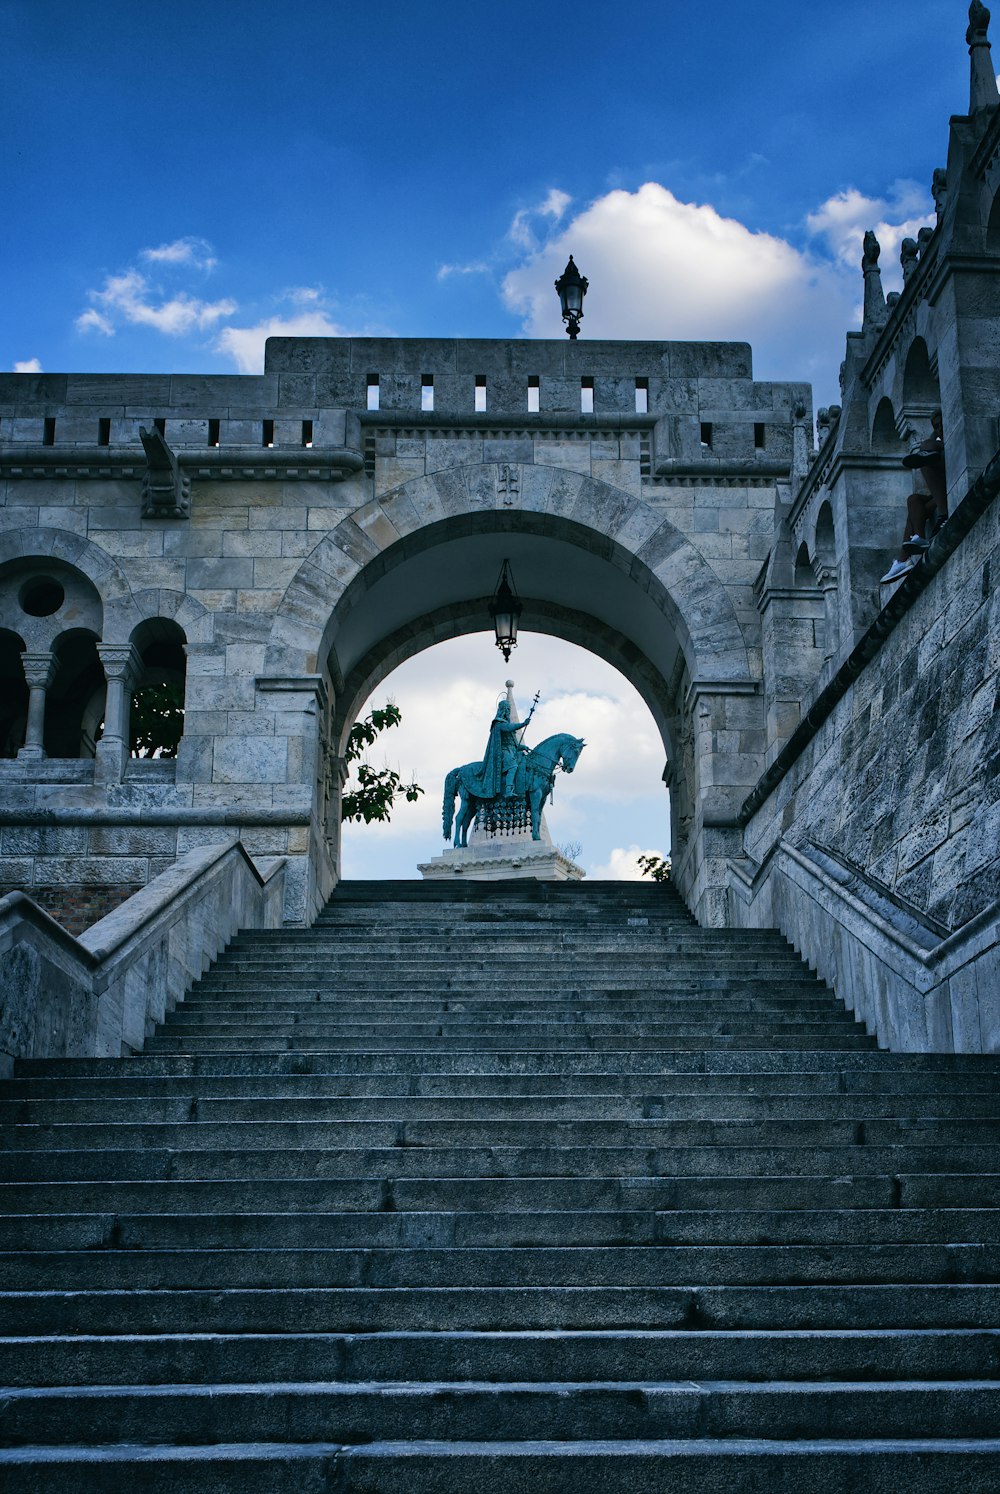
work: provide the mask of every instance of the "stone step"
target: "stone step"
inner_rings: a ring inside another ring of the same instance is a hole
[[[123,1150],[160,1147],[268,1151],[298,1147],[314,1151],[448,1151],[462,1152],[487,1147],[515,1151],[565,1148],[578,1151],[706,1148],[769,1149],[843,1146],[846,1151],[891,1147],[922,1149],[929,1147],[989,1149],[1000,1141],[1000,1120],[988,1117],[941,1120],[935,1117],[823,1120],[802,1116],[787,1120],[520,1120],[482,1115],[474,1119],[377,1121],[366,1120],[236,1121],[225,1123],[199,1117],[181,1123],[132,1121],[115,1123],[15,1124],[4,1133],[4,1151]]]
[[[195,1178],[218,1179],[306,1177],[556,1177],[741,1176],[750,1173],[797,1176],[843,1172],[856,1175],[910,1172],[949,1172],[992,1175],[997,1165],[997,1147],[953,1144],[880,1146],[813,1145],[784,1147],[721,1145],[605,1147],[422,1147],[306,1149],[199,1147],[193,1143],[208,1138],[191,1134],[187,1148],[150,1145],[86,1150],[81,1146],[0,1150],[0,1181]]]
[[[409,1019],[396,1012],[352,1021],[333,1006],[325,1012],[316,1004],[307,1013],[278,1017],[265,1011],[247,1014],[179,1009],[159,1027],[157,1041],[180,1037],[215,1038],[237,1035],[262,1038],[284,1034],[338,1040],[342,1037],[380,1039],[386,1035],[408,1038],[481,1036],[487,1043],[499,1035],[514,1038],[550,1035],[564,1038],[566,1030],[648,1039],[667,1036],[712,1038],[717,1036],[786,1037],[867,1036],[861,1027],[846,1017],[804,1021],[791,1014],[769,1020],[751,1013],[700,1021],[695,1015],[662,1013],[654,1019],[630,1019],[615,1013],[570,1012],[563,1015],[520,1013],[515,1017],[477,1012],[469,1013],[453,1008],[436,1020]]]
[[[443,1381],[458,1363],[472,1381],[571,1381],[721,1379],[757,1382],[772,1380],[994,1380],[1000,1377],[1000,1332],[995,1329],[880,1329],[719,1331],[649,1330],[489,1332],[392,1332],[369,1334],[200,1332],[142,1336],[132,1333],[92,1335],[80,1334],[0,1338],[0,1383],[11,1387],[143,1384],[210,1384],[304,1381]]]
[[[451,1381],[358,1383],[306,1382],[252,1384],[6,1388],[0,1406],[0,1443],[75,1443],[84,1425],[91,1441],[102,1443],[140,1442],[154,1426],[160,1440],[200,1444],[224,1442],[282,1440],[293,1423],[301,1440],[366,1443],[378,1436],[391,1440],[549,1440],[749,1437],[766,1425],[770,1438],[862,1438],[876,1425],[883,1437],[920,1437],[932,1425],[938,1437],[987,1437],[996,1432],[1000,1407],[1000,1381],[768,1381],[638,1381],[632,1378],[615,1382],[501,1382]]]
[[[701,1052],[709,1035],[701,1032],[688,1036],[676,1034],[607,1033],[596,1030],[584,1032],[499,1032],[490,1040],[487,1033],[458,1030],[446,1033],[341,1035],[324,1043],[322,1035],[291,1031],[287,1036],[223,1035],[197,1034],[173,1036],[161,1029],[146,1042],[146,1055],[234,1053],[277,1054],[287,1052],[346,1054],[353,1051],[375,1057],[379,1053],[412,1053],[415,1042],[432,1042],[455,1053],[473,1050],[487,1056],[491,1053],[514,1053],[533,1050],[547,1053],[558,1047],[555,1040],[562,1037],[565,1050],[569,1053],[581,1048],[598,1053],[661,1051],[666,1047],[677,1052]],[[862,1033],[838,1030],[828,1035],[769,1032],[731,1036],[712,1034],[714,1046],[748,1052],[780,1050],[819,1051],[872,1050],[875,1041]]]
[[[564,1247],[328,1248],[228,1249],[118,1249],[114,1224],[102,1248],[76,1251],[44,1250],[0,1252],[0,1286],[5,1290],[119,1289],[343,1286],[428,1287],[629,1285],[633,1286],[724,1285],[840,1284],[845,1290],[859,1283],[993,1282],[1000,1270],[1000,1246],[989,1243],[907,1244],[572,1246]]]
[[[164,1251],[174,1250],[321,1249],[334,1244],[338,1249],[509,1248],[674,1245],[735,1245],[1000,1243],[1000,1208],[930,1208],[769,1210],[765,1209],[617,1210],[472,1212],[462,1209],[384,1214],[267,1212],[263,1204],[254,1212],[228,1213],[218,1208],[202,1213],[141,1213],[109,1212],[13,1214],[0,1218],[0,1251],[30,1251],[42,1240],[47,1251],[95,1251],[107,1248]]]
[[[832,1494],[897,1494],[901,1483],[912,1494],[990,1494],[1000,1441],[985,1439],[732,1440],[537,1442],[372,1442],[358,1447],[327,1443],[251,1443],[214,1446],[30,1447],[0,1450],[0,1469],[9,1469],[21,1494],[132,1494],[139,1487],[147,1494],[346,1494],[468,1494],[472,1489],[525,1491],[540,1494],[660,1494],[675,1488],[690,1494],[760,1494],[800,1494],[817,1488]]]
[[[119,1287],[0,1289],[0,1311],[7,1334],[106,1334],[109,1323],[120,1323],[129,1334],[335,1333],[462,1332],[643,1332],[665,1328],[697,1335],[710,1331],[752,1335],[771,1330],[818,1331],[838,1330],[995,1329],[1000,1315],[1000,1286],[995,1283],[916,1282],[833,1284],[812,1281],[793,1285],[550,1285],[365,1287],[296,1286],[203,1288]]]
[[[447,1075],[595,1075],[633,1078],[650,1074],[705,1075],[779,1074],[783,1076],[867,1074],[881,1080],[903,1074],[917,1076],[948,1074],[992,1084],[1000,1083],[1000,1057],[993,1055],[891,1053],[868,1048],[853,1050],[758,1050],[750,1053],[700,1049],[596,1053],[581,1050],[477,1053],[474,1049],[451,1052],[414,1048],[397,1053],[303,1054],[282,1053],[262,1055],[227,1052],[176,1056],[143,1054],[125,1059],[18,1060],[17,1078],[110,1078],[124,1073],[131,1077],[180,1075],[189,1080],[203,1076],[300,1075],[335,1072],[340,1074]]]
[[[1000,1197],[1000,1176],[994,1174],[933,1173],[895,1174],[862,1175],[629,1177],[421,1178],[255,1178],[248,1181],[163,1178],[140,1181],[103,1180],[98,1193],[90,1181],[0,1183],[0,1212],[7,1214],[52,1212],[85,1213],[97,1208],[125,1213],[293,1212],[298,1213],[352,1212],[369,1213],[470,1210],[474,1211],[557,1210],[847,1209],[868,1210],[995,1208]]]
[[[381,1095],[346,1097],[248,1093],[245,1097],[180,1094],[153,1096],[140,1094],[108,1097],[0,1099],[0,1126],[27,1125],[216,1122],[279,1122],[479,1120],[483,1115],[502,1120],[565,1121],[787,1121],[799,1119],[855,1122],[894,1118],[912,1123],[933,1120],[944,1123],[979,1118],[1000,1122],[1000,1094],[946,1095],[678,1095],[594,1096],[552,1095],[450,1097]]]
[[[868,1104],[887,1106],[885,1113],[945,1113],[943,1106],[957,1104],[962,1114],[962,1096],[989,1114],[1000,1076],[986,1069],[978,1073],[880,1071],[729,1073],[640,1072],[634,1075],[603,1073],[425,1073],[264,1073],[256,1055],[247,1073],[215,1073],[198,1071],[167,1075],[135,1074],[132,1060],[110,1063],[96,1074],[56,1077],[20,1077],[0,1082],[0,1094],[5,1102],[39,1100],[70,1103],[103,1098],[183,1098],[186,1115],[193,1100],[246,1099],[364,1098],[386,1103],[395,1098],[435,1098],[451,1104],[463,1100],[543,1102],[547,1100],[648,1101],[686,1107],[772,1098],[779,1104],[796,1105],[838,1099],[867,1111]]]

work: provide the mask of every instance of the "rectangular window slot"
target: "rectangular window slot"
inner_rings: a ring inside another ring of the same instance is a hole
[[[380,407],[379,402],[379,375],[377,374],[369,374],[367,378],[367,405],[366,407],[368,411],[378,411]]]
[[[540,408],[540,381],[539,376],[528,376],[527,401],[527,409],[529,413],[538,413]]]
[[[648,378],[636,378],[635,383],[635,413],[640,414],[644,414],[648,413]]]
[[[766,441],[766,427],[764,423],[754,423],[754,446],[756,450],[761,450],[765,449]]]
[[[313,420],[302,420],[301,443],[303,448],[310,449],[313,445]]]
[[[265,448],[273,448],[274,444],[274,419],[269,420],[265,419],[262,423],[262,446]]]
[[[434,388],[433,375],[429,374],[423,374],[421,382],[421,411],[433,411],[434,407]]]
[[[55,434],[56,422],[54,417],[45,417],[43,423],[43,444],[47,446],[51,446],[55,444]]]
[[[220,419],[208,419],[208,426],[207,443],[210,448],[216,448],[220,446]]]
[[[702,422],[700,426],[700,442],[703,450],[711,450],[713,442],[713,425],[709,422]]]
[[[594,377],[584,376],[581,380],[580,410],[582,414],[593,413],[594,409]]]
[[[154,418],[153,423],[154,428],[164,439],[166,435],[166,420],[163,416],[162,417]]]
[[[486,379],[485,375],[478,375],[475,381],[475,402],[474,407],[476,412],[485,412],[487,407],[486,386]]]
[[[105,447],[110,445],[111,428],[111,422],[110,418],[99,418],[98,442],[99,446]]]

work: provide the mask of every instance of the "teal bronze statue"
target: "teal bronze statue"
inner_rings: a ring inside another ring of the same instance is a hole
[[[492,831],[512,831],[530,823],[532,838],[539,841],[542,809],[552,792],[556,769],[571,773],[586,742],[565,732],[549,737],[530,751],[519,739],[529,725],[538,699],[537,694],[528,717],[523,723],[512,721],[509,699],[500,700],[491,727],[483,761],[454,768],[446,775],[443,808],[443,832],[446,839],[451,836],[454,819],[454,847],[466,847],[469,828],[478,815],[482,827]],[[456,796],[460,800],[457,818],[455,814]]]

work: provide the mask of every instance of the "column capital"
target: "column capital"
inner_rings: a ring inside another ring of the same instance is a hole
[[[97,643],[97,651],[107,681],[116,680],[127,686],[138,676],[142,668],[142,657],[132,643],[122,644],[113,644]]]
[[[30,689],[47,690],[53,680],[57,663],[56,655],[50,651],[26,651],[21,654],[22,666],[26,682]]]

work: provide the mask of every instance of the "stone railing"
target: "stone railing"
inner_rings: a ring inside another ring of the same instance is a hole
[[[261,873],[238,841],[191,851],[77,939],[65,931],[24,893],[14,892],[0,900],[0,1073],[9,1072],[15,1057],[116,1057],[140,1051],[150,1030],[177,1004],[240,928],[281,926],[285,863],[283,858]]]
[[[794,846],[783,838],[761,865],[730,861],[732,923],[745,927],[777,926],[883,1047],[893,1051],[986,1053],[1000,1051],[1000,902],[993,903],[952,933],[931,921],[822,846]]]

